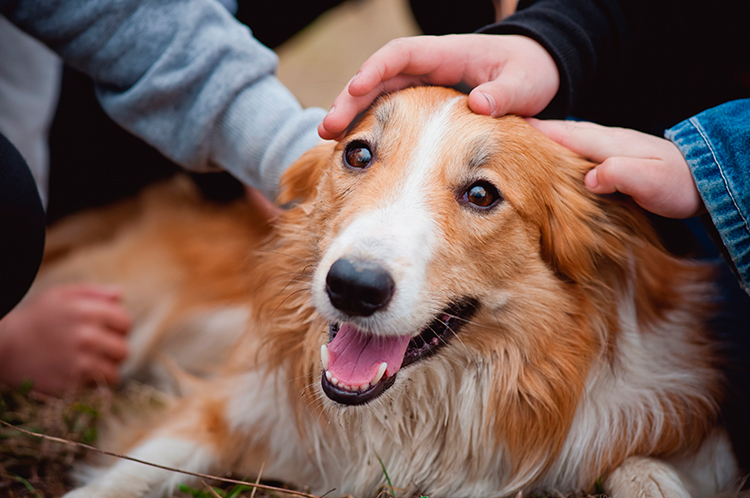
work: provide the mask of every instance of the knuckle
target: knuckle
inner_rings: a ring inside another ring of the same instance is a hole
[[[74,363],[74,367],[77,375],[84,377],[89,377],[93,373],[94,369],[94,361],[89,355],[83,355],[78,357]]]
[[[113,356],[116,361],[121,361],[128,357],[130,351],[127,342],[123,340],[118,342],[120,343],[113,349]]]
[[[84,351],[91,350],[96,344],[98,337],[94,330],[87,328],[78,328],[74,333],[76,337],[76,343],[79,349]]]

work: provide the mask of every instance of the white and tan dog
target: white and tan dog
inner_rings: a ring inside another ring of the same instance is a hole
[[[622,199],[598,197],[584,190],[582,177],[592,165],[547,139],[517,117],[492,118],[471,113],[464,96],[444,88],[409,89],[380,99],[338,144],[328,143],[309,152],[286,173],[281,201],[300,200],[268,228],[251,206],[235,205],[224,209],[205,205],[176,185],[155,189],[130,205],[66,222],[57,231],[40,285],[80,279],[120,283],[137,322],[128,374],[159,379],[155,358],[161,355],[207,378],[151,424],[119,435],[116,449],[140,459],[196,472],[232,471],[250,477],[264,467],[263,477],[309,486],[313,492],[374,496],[385,481],[379,458],[403,496],[458,497],[505,497],[521,492],[588,490],[601,478],[606,492],[616,497],[696,497],[716,494],[736,479],[736,464],[717,412],[723,385],[706,323],[712,270],[668,255],[640,210]],[[185,477],[125,460],[91,471],[84,486],[68,497],[122,497],[165,496]]]

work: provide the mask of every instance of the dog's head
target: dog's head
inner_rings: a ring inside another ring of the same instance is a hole
[[[545,137],[518,117],[492,118],[471,113],[465,96],[450,90],[432,87],[407,90],[379,99],[338,144],[329,143],[309,153],[285,175],[283,200],[300,199],[314,247],[315,267],[311,290],[314,307],[330,323],[329,342],[322,346],[323,390],[335,402],[352,405],[367,403],[391,388],[402,370],[419,364],[429,369],[429,360],[441,351],[477,360],[514,351],[528,364],[539,361],[551,376],[581,389],[587,371],[585,361],[609,339],[602,331],[617,329],[615,305],[617,286],[640,285],[637,278],[629,279],[635,263],[648,265],[634,251],[650,250],[651,265],[667,264],[644,217],[619,201],[602,199],[585,190],[582,179],[591,164]],[[661,289],[636,289],[645,301],[654,298],[668,307],[671,296]],[[651,301],[641,317],[657,314]],[[602,310],[602,300],[613,306]],[[556,397],[551,383],[549,397]]]

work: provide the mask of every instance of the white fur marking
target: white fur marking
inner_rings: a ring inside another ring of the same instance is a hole
[[[332,264],[342,257],[378,262],[389,270],[396,283],[396,292],[387,308],[369,317],[355,320],[358,325],[375,335],[402,335],[420,330],[431,320],[435,310],[424,282],[439,229],[435,224],[436,213],[432,213],[423,199],[426,186],[432,177],[433,168],[443,154],[442,149],[451,130],[453,113],[458,97],[449,101],[428,116],[419,118],[425,124],[416,147],[406,162],[405,178],[399,189],[392,191],[379,207],[356,217],[333,242],[321,261],[313,279],[313,301],[317,309],[332,321],[352,320],[332,307],[325,292],[325,278]]]

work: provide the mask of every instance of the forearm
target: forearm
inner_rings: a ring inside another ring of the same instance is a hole
[[[521,0],[517,13],[498,23],[484,27],[479,32],[499,34],[517,34],[531,37],[542,45],[553,57],[560,73],[560,89],[549,109],[555,117],[565,117],[574,109],[578,99],[595,81],[598,76],[616,67],[628,57],[632,38],[639,27],[642,0]]]
[[[729,102],[703,112],[666,131],[666,135],[681,151],[687,162],[711,220],[718,232],[745,290],[750,289],[750,204],[750,156],[748,152],[750,141],[750,99]]]
[[[315,109],[303,111],[295,99],[274,76],[277,60],[275,54],[254,39],[247,28],[234,20],[221,5],[210,0],[73,0],[61,1],[39,0],[0,0],[0,11],[20,27],[47,44],[74,67],[91,75],[104,108],[115,121],[185,167],[202,170],[220,167],[228,170],[250,185],[262,188],[267,195],[273,195],[281,171],[316,141],[315,126],[323,117],[323,111]]]

